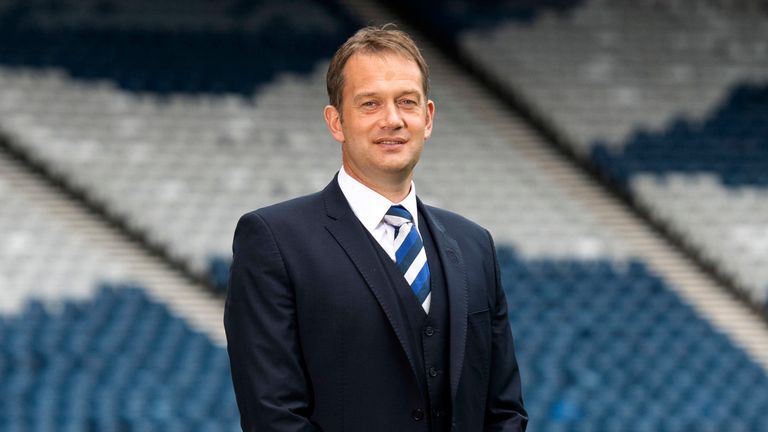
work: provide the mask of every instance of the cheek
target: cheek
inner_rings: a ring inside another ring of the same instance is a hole
[[[427,120],[424,114],[418,112],[414,113],[411,113],[403,117],[405,118],[410,129],[417,131],[423,131],[425,128]]]
[[[353,139],[360,141],[366,139],[370,133],[373,124],[376,124],[369,119],[355,119],[355,122],[350,122],[346,125],[345,129],[345,133],[349,135]]]

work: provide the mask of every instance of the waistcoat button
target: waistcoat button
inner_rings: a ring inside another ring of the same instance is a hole
[[[422,420],[424,417],[424,413],[422,409],[416,409],[411,412],[413,420],[418,421]]]

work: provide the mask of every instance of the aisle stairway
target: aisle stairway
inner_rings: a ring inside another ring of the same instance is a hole
[[[101,282],[121,282],[136,283],[145,287],[150,298],[167,306],[171,312],[188,320],[192,327],[204,333],[219,346],[224,346],[222,299],[211,294],[203,286],[193,282],[90,210],[56,186],[7,153],[0,144],[0,182],[4,205],[1,219],[4,234],[2,267],[0,267],[0,309],[5,314],[13,315],[21,311],[29,300],[39,300],[53,307],[67,300],[91,298]]]

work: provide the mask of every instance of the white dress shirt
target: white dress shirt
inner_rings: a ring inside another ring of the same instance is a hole
[[[409,194],[400,202],[394,203],[384,196],[362,184],[347,173],[342,166],[338,174],[338,183],[344,195],[355,215],[394,262],[396,254],[394,245],[395,231],[394,227],[384,222],[383,217],[392,205],[402,205],[413,216],[414,228],[418,230],[418,215],[416,199],[415,185],[412,180]],[[431,302],[431,291],[422,305],[427,313]]]

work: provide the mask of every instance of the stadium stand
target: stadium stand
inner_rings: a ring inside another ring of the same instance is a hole
[[[0,230],[3,234],[0,249],[0,285],[2,292],[0,299],[0,313],[13,314],[21,310],[28,298],[65,297],[84,299],[91,296],[97,284],[104,280],[127,277],[125,267],[114,261],[111,256],[92,249],[80,238],[71,235],[67,226],[51,217],[12,182],[4,169],[0,174],[0,195],[2,202],[0,213]]]
[[[502,248],[499,253],[504,285],[512,306],[511,322],[519,338],[517,345],[522,371],[526,401],[532,419],[538,420],[530,429],[535,431],[632,430],[643,431],[762,430],[768,419],[766,415],[768,374],[675,295],[667,283],[638,261],[619,263],[602,260],[522,260],[511,250]],[[747,403],[743,395],[755,396]]]
[[[612,152],[599,143],[593,149],[592,160],[612,178],[630,188],[640,202],[659,220],[669,225],[688,245],[725,274],[735,278],[739,286],[747,288],[751,299],[764,306],[768,300],[768,111],[768,87],[745,86],[734,90],[726,102],[702,122],[674,121],[665,131],[650,133],[641,131],[632,135],[621,152]]]
[[[96,204],[100,209],[199,276],[211,272],[221,287],[227,276],[232,234],[237,217],[250,209],[322,188],[339,165],[339,146],[328,137],[321,116],[327,55],[358,21],[342,6],[320,1],[185,1],[97,1],[25,2],[0,0],[0,130],[15,151]],[[425,201],[460,212],[489,228],[496,238],[521,367],[531,431],[617,431],[760,430],[768,421],[768,376],[762,366],[677,294],[677,288],[645,263],[593,209],[575,197],[529,150],[545,143],[517,117],[504,117],[504,128],[489,119],[488,101],[467,96],[468,79],[455,77],[430,60],[434,67],[432,86],[438,108],[437,125],[416,174],[419,193]],[[151,296],[153,284],[118,282],[132,273],[103,273],[110,265],[93,264],[64,229],[60,237],[44,235],[59,256],[28,252],[30,234],[12,234],[1,250],[0,281],[21,294],[8,298],[3,284],[0,301],[15,305],[0,311],[0,430],[237,430],[237,421],[223,349]],[[579,16],[594,9],[593,2],[523,2],[502,14],[454,28],[476,33],[508,18],[531,25]],[[17,205],[0,207],[0,228],[35,233],[58,220],[45,212],[22,223],[28,205],[3,183],[0,170],[0,196]],[[37,277],[53,262],[93,269],[79,280],[63,269],[46,289]],[[61,287],[76,287],[84,293],[72,302]],[[94,260],[110,256],[97,249]],[[266,35],[280,34],[273,45]]]
[[[226,350],[211,343],[205,335],[192,331],[182,319],[171,315],[165,306],[148,300],[142,287],[120,285],[100,287],[91,299],[84,301],[66,301],[53,310],[36,301],[29,302],[16,316],[0,319],[0,426],[3,431],[199,431],[239,431],[239,418],[233,394]]]
[[[343,15],[329,15],[327,4],[309,2],[285,6],[283,2],[223,2],[214,6],[205,0],[187,3],[189,14],[179,14],[178,2],[111,2],[111,19],[101,20],[79,2],[63,3],[55,12],[18,2],[4,17],[4,35],[0,42],[1,128],[33,158],[60,175],[63,180],[98,203],[152,243],[156,243],[197,274],[204,274],[212,256],[228,255],[236,217],[256,206],[315,190],[322,185],[308,174],[292,182],[276,175],[298,164],[319,165],[310,172],[333,172],[338,162],[338,152],[313,141],[325,129],[315,107],[305,103],[306,98],[322,101],[324,68],[314,65],[317,55],[330,55],[330,50],[339,43],[348,25]],[[274,26],[283,26],[298,11],[316,11],[312,25],[288,27],[294,30],[275,32]],[[274,79],[269,89],[253,94],[255,88],[270,77]],[[249,15],[232,13],[248,5]],[[245,32],[236,29],[255,19]],[[274,40],[273,34],[284,35],[285,41]],[[136,26],[140,30],[125,30],[124,26]],[[311,79],[298,78],[309,72]],[[150,26],[163,21],[159,29]]]
[[[444,35],[463,56],[519,98],[579,155],[601,170],[607,178],[625,188],[650,215],[760,307],[768,305],[767,241],[764,228],[768,223],[768,212],[761,211],[761,197],[765,196],[768,144],[765,140],[766,110],[765,83],[768,78],[768,20],[764,3],[747,1],[727,2],[642,2],[592,0],[583,2],[568,1],[534,4],[526,1],[475,3],[458,1],[445,14],[453,25],[445,27],[440,14],[426,14],[427,9],[404,1],[398,4]]]
[[[103,205],[107,210],[200,275],[217,268],[220,256],[228,257],[234,224],[240,214],[266,204],[322,189],[339,165],[339,147],[328,135],[319,112],[326,102],[324,91],[325,61],[320,61],[308,75],[286,70],[261,90],[245,98],[231,92],[159,95],[145,92],[128,92],[102,80],[95,83],[75,80],[61,68],[39,70],[7,67],[0,71],[0,125],[26,154],[58,173],[74,187]],[[491,130],[481,118],[467,117],[449,83],[442,84],[436,76],[434,85],[436,101],[452,101],[440,106],[440,124],[434,139],[442,144],[427,149],[419,185],[423,195],[457,209],[491,229],[501,241],[516,241],[523,252],[535,257],[548,250],[588,257],[597,253],[619,256],[624,254],[584,209],[569,200]],[[471,205],[480,192],[487,207]],[[520,222],[508,224],[509,214],[515,214]],[[502,183],[505,188],[483,187]],[[480,181],[471,190],[464,186]]]
[[[66,70],[69,76],[89,80],[106,79],[125,90],[158,94],[228,92],[249,95],[262,83],[270,80],[283,71],[309,72],[316,60],[330,56],[348,29],[343,13],[332,5],[308,1],[281,2],[237,1],[212,2],[199,0],[181,3],[177,1],[94,1],[68,0],[52,2],[25,2],[4,0],[5,10],[0,25],[2,63],[9,66],[32,67],[54,67]],[[302,14],[313,14],[312,22],[296,20]]]
[[[4,235],[0,247],[0,431],[63,431],[240,430],[226,354],[221,342],[194,326],[177,311],[204,311],[193,292],[183,292],[188,307],[157,300],[173,292],[160,293],[145,286],[145,281],[162,284],[146,270],[136,267],[141,260],[120,245],[92,233],[99,230],[78,212],[70,213],[60,201],[47,196],[54,192],[42,187],[0,154],[0,229]],[[185,290],[194,288],[187,283]]]

